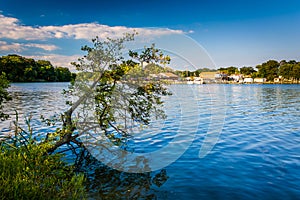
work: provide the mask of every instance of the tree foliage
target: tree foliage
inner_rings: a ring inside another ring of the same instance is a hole
[[[223,73],[230,75],[235,74],[239,72],[238,68],[236,67],[230,66],[232,67],[223,68],[219,68],[218,70]]]
[[[62,146],[72,146],[69,150],[75,152],[79,149],[85,149],[81,137],[84,134],[92,132],[99,135],[104,133],[106,137],[110,140],[112,144],[124,148],[128,137],[131,133],[132,128],[148,125],[152,119],[164,118],[163,103],[162,96],[172,95],[163,84],[159,82],[146,79],[149,72],[149,68],[143,66],[144,61],[151,65],[165,65],[160,59],[165,57],[152,45],[150,49],[145,47],[145,51],[139,52],[129,51],[128,55],[123,55],[126,42],[132,41],[135,34],[127,34],[120,38],[103,40],[97,37],[92,40],[93,45],[81,47],[86,55],[73,64],[79,72],[77,75],[76,80],[64,94],[68,97],[73,97],[74,101],[68,101],[69,109],[61,114],[62,127],[57,129],[56,132],[47,134],[45,141],[49,144],[48,153],[59,152]],[[98,168],[94,169],[101,172],[101,188],[97,187],[101,194],[110,199],[119,198],[125,195],[130,199],[137,199],[145,194],[141,190],[148,191],[153,183],[160,186],[166,179],[158,177],[151,181],[150,173],[140,174],[141,175],[121,173],[108,167],[101,167],[97,164]],[[110,189],[105,191],[104,183],[110,180],[121,182],[123,179],[130,189],[125,191],[116,189],[113,191]],[[84,156],[84,158],[80,158],[79,165],[88,161],[88,156]],[[161,173],[161,177],[166,177],[166,173]],[[85,171],[90,179],[90,172]],[[91,180],[91,186],[96,187]],[[123,58],[129,56],[129,59]],[[141,187],[140,191],[137,187]]]
[[[3,114],[2,108],[3,110],[3,106],[2,104],[3,102],[11,100],[11,98],[7,90],[7,89],[9,86],[9,82],[6,77],[6,75],[3,71],[1,75],[0,73],[0,121],[2,121],[8,118],[8,115],[4,113]]]
[[[16,82],[23,82],[46,81],[51,82],[58,81],[62,82],[66,81],[67,82],[72,80],[75,75],[70,72],[68,68],[62,67],[54,67],[50,62],[45,60],[41,60],[35,61],[34,59],[28,58],[13,54],[14,55],[9,55],[0,57],[0,73],[2,72],[6,73],[9,81]]]
[[[257,65],[256,67],[258,70],[258,77],[262,78],[266,78],[267,80],[272,81],[274,80],[274,78],[278,77],[279,66],[280,66],[278,61],[272,60],[270,60],[266,62],[261,64],[262,65]]]
[[[258,65],[255,67],[259,70],[257,71],[252,67],[251,66],[247,67],[243,67],[239,69],[235,67],[221,68],[218,70],[229,75],[237,73],[240,73],[247,76],[251,76],[253,78],[266,78],[267,80],[272,82],[275,79],[273,78],[277,78],[281,75],[284,80],[288,80],[298,82],[300,78],[300,62],[298,62],[294,60],[287,61],[283,60],[279,62],[275,60],[268,60],[268,61]]]
[[[293,60],[292,61],[286,62],[287,61],[282,61],[280,62],[279,75],[288,80],[294,80],[299,81],[300,77],[300,62],[297,62]]]
[[[194,71],[184,70],[186,71],[176,70],[175,73],[176,74],[181,77],[183,78],[195,76],[193,77],[199,77],[200,73],[205,72],[216,72],[218,71],[214,69],[204,68],[200,68]]]
[[[87,122],[91,122],[89,117],[92,117],[93,122],[100,134],[104,132],[114,145],[122,146],[126,141],[133,125],[144,126],[150,123],[153,118],[164,118],[163,103],[162,97],[171,94],[162,83],[146,79],[146,75],[153,69],[162,69],[157,65],[163,65],[171,60],[153,45],[141,52],[128,51],[129,59],[125,59],[123,55],[126,42],[132,41],[135,34],[127,34],[120,38],[103,40],[97,37],[92,40],[93,45],[81,47],[86,55],[73,64],[79,72],[76,81],[72,82],[70,88],[64,92],[67,97],[71,97],[75,101],[68,101],[69,109],[62,113],[61,117],[56,119],[41,119],[47,124],[52,125],[56,123],[61,126],[56,131],[47,133],[37,141],[32,140],[32,133],[27,137],[23,137],[24,130],[20,127],[16,128],[21,137],[16,147],[14,142],[3,145],[1,157],[1,173],[9,175],[4,184],[10,184],[3,196],[10,195],[7,199],[20,198],[39,199],[45,196],[51,198],[77,198],[84,194],[82,185],[84,176],[74,174],[74,170],[84,172],[87,178],[89,190],[97,189],[102,199],[122,198],[135,199],[140,197],[154,198],[152,194],[147,194],[152,184],[159,186],[165,182],[167,178],[166,174],[163,170],[153,178],[150,173],[138,174],[128,174],[114,170],[103,165],[99,166],[98,161],[94,166],[89,165],[90,153],[81,153],[86,151],[80,136],[86,132],[94,130]],[[23,57],[13,55],[1,59],[1,69],[7,70],[17,68],[9,77],[16,76],[18,81],[28,80],[32,76],[36,80],[38,74],[49,80],[53,80],[55,71],[48,61],[35,61],[29,59],[24,62]],[[69,152],[76,157],[74,166],[65,164],[62,152]],[[126,190],[112,189],[112,185],[116,184],[116,181],[121,182],[128,186]],[[81,166],[86,163],[85,168],[94,167],[95,175]],[[15,169],[7,171],[6,167],[16,165]],[[149,64],[148,68],[143,66],[144,62]],[[95,182],[101,178],[100,186]],[[105,181],[110,186],[105,189]],[[23,77],[18,75],[24,73]],[[34,66],[34,62],[39,67]]]
[[[257,71],[252,67],[248,67],[244,66],[245,67],[240,68],[240,73],[244,75],[251,75],[255,72]]]
[[[123,54],[126,42],[131,42],[134,38],[134,34],[127,34],[120,38],[103,40],[97,37],[93,41],[93,47],[85,46],[81,49],[87,54],[73,64],[79,72],[75,82],[65,93],[66,95],[77,96],[77,100],[73,102],[68,102],[70,107],[61,117],[63,124],[62,128],[57,131],[57,136],[53,141],[53,145],[48,152],[52,152],[61,146],[72,142],[81,146],[80,136],[97,127],[99,134],[104,132],[108,136],[115,142],[120,141],[128,136],[133,125],[139,126],[148,125],[153,118],[164,118],[163,104],[162,97],[171,94],[162,83],[149,80],[146,80],[145,69],[142,63],[164,64],[163,62],[168,59],[164,56],[160,50],[155,49],[155,44],[148,48],[145,47],[144,51],[140,52],[128,51],[129,59],[125,59]],[[91,121],[85,121],[93,119],[93,126],[90,126]]]
[[[146,63],[148,64],[153,62],[165,65],[170,63],[171,59],[169,55],[165,56],[162,51],[156,48],[155,49],[155,44],[152,44],[151,47],[145,47],[143,51],[140,54],[136,51],[129,50],[129,56],[134,59],[138,60],[141,64],[142,68],[143,66],[143,64]]]

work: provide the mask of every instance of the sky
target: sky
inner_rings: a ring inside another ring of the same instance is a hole
[[[121,36],[125,32],[136,30],[139,34],[138,44],[131,48],[139,48],[154,42],[171,54],[171,58],[184,60],[181,65],[191,65],[195,68],[210,67],[208,68],[255,66],[271,59],[280,60],[300,60],[300,0],[294,0],[200,0],[170,1],[155,0],[147,1],[127,0],[112,0],[108,1],[94,0],[63,0],[0,0],[0,56],[11,54],[16,54],[37,59],[50,60],[53,65],[70,67],[70,62],[75,61],[85,53],[80,50],[83,45],[90,44],[91,39],[97,36],[101,38]]]

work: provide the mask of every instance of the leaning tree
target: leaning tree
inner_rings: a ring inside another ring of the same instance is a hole
[[[149,71],[145,72],[144,67],[145,64],[165,64],[170,62],[170,57],[164,55],[162,51],[152,46],[139,51],[128,50],[126,53],[126,43],[134,40],[135,33],[131,34],[125,34],[120,38],[109,38],[102,40],[98,37],[92,40],[93,46],[85,46],[81,48],[86,54],[76,62],[72,63],[78,72],[76,77],[76,81],[72,83],[68,90],[63,93],[73,99],[67,102],[70,108],[61,115],[62,127],[55,132],[47,135],[47,142],[50,142],[49,153],[53,152],[58,148],[66,144],[74,143],[82,147],[81,136],[92,131],[104,133],[116,144],[121,144],[124,139],[129,135],[131,130],[135,127],[148,125],[153,118],[165,118],[164,114],[162,96],[172,95],[161,82],[149,79]]]

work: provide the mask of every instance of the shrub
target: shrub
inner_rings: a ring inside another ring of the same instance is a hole
[[[0,162],[0,199],[85,199],[84,175],[80,174],[75,174],[72,166],[67,164],[67,162],[63,161],[63,155],[58,153],[49,155],[47,152],[47,144],[38,143],[35,141],[27,140],[24,136],[22,140],[15,137],[11,140],[1,141]]]

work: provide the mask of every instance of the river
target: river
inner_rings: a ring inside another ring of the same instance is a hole
[[[155,188],[155,194],[158,199],[300,199],[300,85],[261,85],[257,84],[241,85],[225,85],[209,84],[207,85],[173,85],[169,86],[174,95],[169,97],[165,98],[166,105],[165,110],[168,117],[162,121],[156,121],[141,133],[137,133],[128,143],[130,149],[140,153],[154,152],[165,147],[175,139],[181,148],[181,152],[172,151],[167,149],[161,157],[177,158],[169,163],[164,159],[166,172],[169,177],[167,181],[160,187]],[[40,121],[40,115],[50,117],[66,109],[65,100],[61,92],[67,87],[68,83],[13,83],[9,89],[13,97],[13,101],[6,105],[4,109],[11,115],[11,119],[0,123],[1,136],[10,133],[9,127],[14,116],[14,109],[19,113],[20,122],[24,123],[24,116],[33,115],[31,122],[33,128],[40,133],[45,133],[52,131]],[[179,137],[180,132],[186,134]]]

